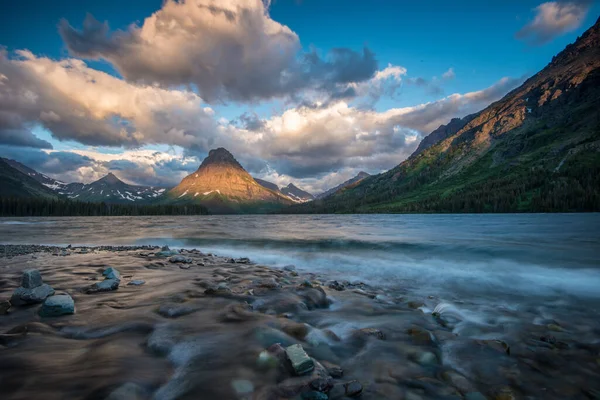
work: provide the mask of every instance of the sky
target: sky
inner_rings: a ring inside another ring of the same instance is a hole
[[[594,24],[600,14],[600,5],[592,0],[530,1],[476,1],[220,0],[138,0],[122,1],[22,0],[0,4],[0,156],[17,160],[41,172],[67,182],[91,182],[111,171],[128,183],[156,186],[173,186],[197,168],[210,149],[225,146],[252,175],[284,186],[291,182],[316,194],[351,178],[360,171],[379,173],[394,167],[411,155],[425,135],[455,117],[462,117],[485,108],[544,67],[561,50]]]

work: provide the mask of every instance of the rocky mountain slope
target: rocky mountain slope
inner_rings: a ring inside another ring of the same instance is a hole
[[[343,189],[351,187],[357,184],[366,178],[370,176],[368,173],[361,171],[354,177],[333,188],[330,189],[316,196],[316,199],[323,199],[334,194],[339,191]]]
[[[312,194],[305,191],[291,183],[285,187],[280,189],[281,193],[287,196],[296,202],[301,202],[301,203],[313,200],[315,198]]]
[[[165,188],[130,185],[124,182],[111,173],[100,179],[89,184],[79,183],[68,183],[62,182],[39,172],[15,160],[3,159],[10,166],[38,182],[62,197],[87,202],[102,202],[114,204],[125,203],[123,204],[136,203],[150,203],[154,201],[167,191]]]
[[[204,159],[198,170],[184,178],[180,184],[167,193],[167,201],[173,203],[196,203],[204,205],[212,212],[219,213],[254,212],[266,212],[293,204],[290,199],[278,192],[262,186],[241,166],[230,152],[223,148],[218,148],[210,151],[208,156]]]
[[[31,176],[20,171],[9,164],[6,159],[0,158],[0,197],[13,198],[31,198],[35,197],[52,199],[53,198],[58,198],[57,194],[51,189],[43,185]]]
[[[293,212],[485,212],[546,211],[599,211],[600,205],[600,19],[594,26],[559,54],[541,71],[529,79],[521,86],[480,112],[437,129],[410,158],[388,172],[369,178],[352,188],[337,193],[323,200],[289,210]]]
[[[113,204],[126,203],[149,203],[153,202],[166,192],[167,188],[152,187],[131,185],[122,181],[113,174],[110,173],[102,178],[89,184],[77,183],[71,183],[58,190],[58,193],[65,196],[70,199],[75,199],[79,201],[92,202],[104,202]]]

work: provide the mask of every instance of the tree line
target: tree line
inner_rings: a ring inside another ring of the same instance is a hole
[[[133,216],[156,215],[204,215],[208,214],[208,210],[204,206],[196,204],[178,205],[160,205],[118,204],[96,203],[57,199],[39,198],[20,198],[0,197],[0,216],[5,217],[11,217],[22,216],[26,217],[41,216]]]

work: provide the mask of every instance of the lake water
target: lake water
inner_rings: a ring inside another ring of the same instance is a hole
[[[256,262],[274,266],[293,264],[300,269],[317,271],[348,280],[360,280],[371,284],[399,286],[426,294],[442,294],[446,297],[463,297],[472,294],[492,296],[497,300],[510,300],[515,296],[569,296],[592,299],[600,297],[600,214],[490,214],[484,215],[282,215],[80,218],[22,218],[0,219],[0,244],[106,245],[165,244],[175,248],[195,248],[225,256],[250,258]]]

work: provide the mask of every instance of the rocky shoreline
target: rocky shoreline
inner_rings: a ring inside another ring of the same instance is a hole
[[[600,329],[592,314],[587,322],[574,324],[533,315],[534,311],[505,310],[506,320],[519,320],[519,330],[469,333],[455,331],[461,317],[433,296],[421,299],[406,294],[401,287],[393,290],[297,270],[294,266],[275,268],[255,264],[247,258],[232,259],[194,250],[176,250],[151,246],[129,246],[65,247],[22,245],[0,245],[0,385],[3,399],[56,399],[73,398],[96,399],[318,399],[494,399],[600,399]]]

